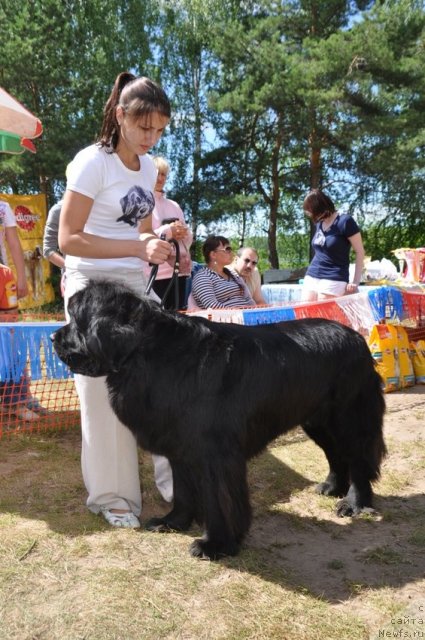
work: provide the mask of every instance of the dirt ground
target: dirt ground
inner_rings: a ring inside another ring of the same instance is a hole
[[[314,513],[299,500],[296,493],[290,498],[296,514],[306,516],[303,528],[288,526],[285,530],[284,544],[274,544],[275,561],[293,569],[297,584],[304,584],[308,590],[339,607],[349,606],[352,612],[367,621],[370,628],[377,628],[376,637],[386,637],[378,634],[383,623],[390,625],[390,619],[382,621],[379,602],[371,603],[364,591],[384,588],[398,610],[402,604],[410,616],[423,621],[419,631],[424,635],[408,637],[425,637],[425,480],[424,467],[425,413],[425,386],[420,385],[398,392],[386,394],[387,411],[385,419],[385,436],[389,453],[383,465],[382,478],[375,487],[377,514],[358,519],[341,519],[324,508],[322,514],[314,504]],[[250,544],[270,547],[281,536],[282,528],[279,518],[268,518],[261,524],[255,523],[249,539]]]
[[[360,640],[390,637],[425,638],[425,385],[419,386],[386,395],[385,437],[388,450],[379,482],[374,487],[376,512],[356,518],[338,518],[335,514],[335,499],[315,494],[314,487],[326,471],[326,461],[321,451],[299,428],[276,441],[250,465],[249,475],[253,512],[252,526],[239,556],[216,563],[191,562],[186,550],[195,531],[157,536],[151,534],[113,531],[87,511],[80,469],[80,430],[71,428],[48,437],[5,439],[0,462],[3,512],[0,516],[3,586],[0,570],[0,601],[7,598],[8,608],[0,606],[0,629],[10,628],[5,638],[12,640],[97,638],[173,638],[288,640],[292,638]],[[149,474],[151,456],[141,451],[144,492],[143,521],[170,508],[160,500]],[[117,628],[131,618],[134,606],[131,588],[139,594],[139,610],[134,623],[150,621],[151,629],[144,634],[123,635]],[[123,602],[119,576],[109,570],[111,558],[123,572],[128,601]],[[290,633],[274,629],[273,615],[291,621]],[[104,621],[112,601],[120,618]],[[185,632],[166,631],[170,619]],[[199,633],[199,620],[205,620],[205,630]],[[158,613],[168,606],[169,614],[160,617]],[[163,591],[175,584],[165,600]],[[107,626],[108,632],[99,632],[99,625]],[[69,616],[63,628],[63,610]],[[104,591],[98,592],[99,579]]]

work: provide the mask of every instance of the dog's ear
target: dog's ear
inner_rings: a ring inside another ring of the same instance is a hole
[[[132,353],[140,342],[137,338],[137,334],[136,330],[133,326],[126,324],[125,325],[119,324],[109,318],[101,318],[93,321],[90,326],[90,329],[86,336],[86,346],[90,355],[100,363],[106,371],[115,372],[120,370],[122,364]]]

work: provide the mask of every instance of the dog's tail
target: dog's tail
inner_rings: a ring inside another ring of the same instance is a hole
[[[376,370],[374,370],[369,380],[362,388],[358,402],[363,412],[363,422],[366,426],[363,445],[364,449],[367,453],[367,458],[369,462],[371,481],[376,481],[380,475],[380,468],[383,460],[387,453],[383,432],[383,425],[386,406],[383,391],[382,379]]]

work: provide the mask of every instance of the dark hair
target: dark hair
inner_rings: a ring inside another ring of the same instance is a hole
[[[220,244],[226,245],[230,245],[229,240],[223,236],[210,235],[206,239],[203,244],[202,249],[203,255],[206,263],[208,264],[210,260],[210,256],[211,252],[216,250]]]
[[[164,91],[158,84],[146,77],[137,77],[129,72],[122,72],[117,77],[109,97],[104,108],[104,116],[98,143],[103,147],[110,147],[115,151],[119,138],[119,126],[116,116],[116,108],[119,104],[125,113],[132,117],[137,118],[155,113],[159,113],[170,119],[171,113],[170,101]]]
[[[319,189],[313,189],[306,197],[303,204],[303,208],[306,213],[311,215],[312,222],[316,223],[332,215],[336,210],[335,206],[332,199]]]

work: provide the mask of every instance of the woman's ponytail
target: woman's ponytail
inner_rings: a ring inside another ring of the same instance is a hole
[[[116,107],[118,106],[123,88],[129,83],[136,79],[136,76],[127,71],[119,74],[116,79],[109,97],[104,107],[103,113],[104,117],[98,142],[103,147],[112,147],[111,151],[116,148],[119,138],[119,128],[116,116]]]

